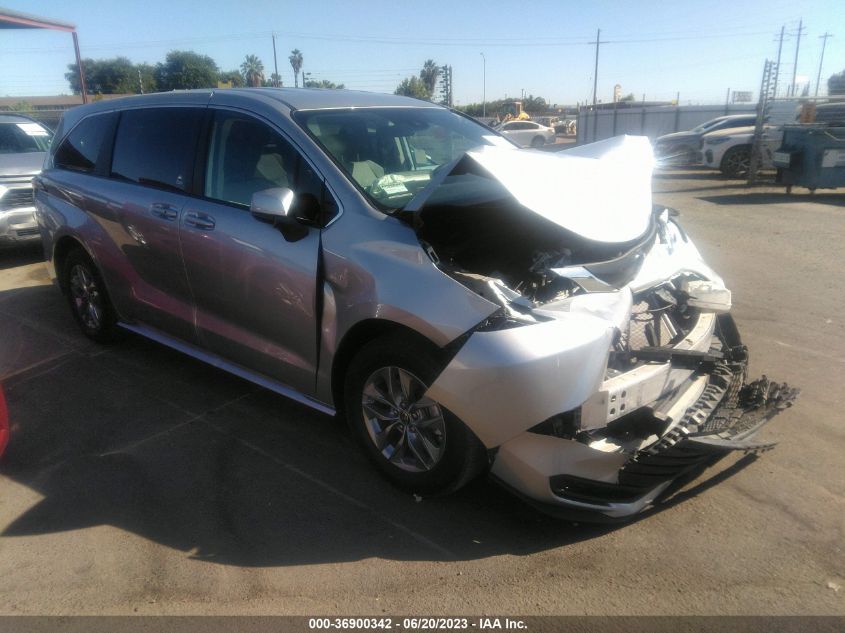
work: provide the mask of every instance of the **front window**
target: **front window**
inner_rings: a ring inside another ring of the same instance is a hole
[[[35,122],[23,121],[25,122],[6,123],[0,124],[0,154],[39,152],[46,152],[50,146],[52,135],[45,127]]]
[[[297,122],[307,130],[355,183],[381,208],[396,209],[402,207],[419,191],[427,185],[435,169],[460,157],[467,151],[481,145],[510,144],[488,128],[447,110],[436,108],[358,108],[346,110],[324,110],[300,111],[294,115]]]

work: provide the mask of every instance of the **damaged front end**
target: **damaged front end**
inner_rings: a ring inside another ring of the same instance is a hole
[[[763,379],[746,381],[748,354],[730,315],[731,293],[706,264],[669,209],[651,208],[650,149],[639,140],[622,137],[563,156],[531,155],[528,166],[523,154],[496,148],[466,153],[403,210],[436,267],[501,308],[450,346],[453,356],[426,394],[460,418],[490,451],[492,476],[531,501],[578,519],[618,520],[641,512],[680,478],[732,451],[762,451],[772,446],[755,438],[762,425],[793,402],[798,390]],[[513,175],[516,169],[530,170],[531,177]]]

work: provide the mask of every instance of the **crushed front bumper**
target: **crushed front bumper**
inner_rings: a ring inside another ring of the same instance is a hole
[[[676,482],[710,465],[731,451],[756,452],[768,450],[774,443],[757,441],[756,434],[778,413],[791,405],[799,391],[765,378],[746,382],[747,355],[731,318],[723,314],[713,339],[723,351],[701,357],[699,365],[671,396],[632,411],[633,424],[624,425],[625,418],[618,418],[616,436],[599,438],[585,431],[565,438],[528,431],[498,447],[491,470],[494,478],[543,510],[575,520],[601,522],[625,520],[649,507]],[[640,431],[640,437],[630,437],[636,430],[656,426],[665,429],[659,436]],[[691,361],[686,356],[676,362],[687,366]]]

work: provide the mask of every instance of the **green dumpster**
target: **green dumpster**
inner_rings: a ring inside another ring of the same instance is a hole
[[[773,162],[778,171],[778,182],[786,186],[787,193],[791,192],[793,186],[807,187],[811,193],[820,188],[832,188],[845,187],[845,126],[834,127],[817,124],[787,125],[783,127],[783,138],[781,146],[773,155]]]

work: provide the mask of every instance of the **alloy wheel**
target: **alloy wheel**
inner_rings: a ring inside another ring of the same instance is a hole
[[[402,470],[409,472],[426,472],[431,470],[439,463],[444,452],[446,440],[446,422],[440,406],[434,401],[424,396],[428,388],[418,377],[400,367],[388,366],[374,371],[365,382],[362,394],[362,408],[366,429],[372,442],[387,461]]]
[[[86,328],[92,331],[99,330],[102,324],[103,309],[101,293],[92,273],[83,264],[76,264],[71,270],[69,278],[70,291],[73,305],[78,317]]]

